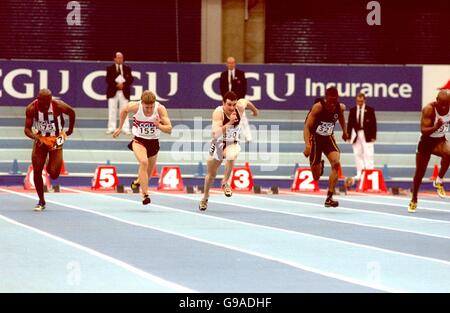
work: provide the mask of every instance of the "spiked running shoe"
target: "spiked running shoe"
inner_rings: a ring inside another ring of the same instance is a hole
[[[338,207],[339,204],[338,201],[333,200],[331,197],[328,197],[325,202],[324,205],[326,207]]]
[[[222,183],[222,188],[226,197],[231,197],[232,195],[232,190],[228,184],[229,183],[224,183],[223,185]]]
[[[201,211],[205,211],[207,208],[208,203],[208,199],[202,199],[199,204],[199,210]]]
[[[433,185],[436,189],[437,193],[440,198],[446,198],[446,193],[442,182],[439,182],[433,181]]]
[[[33,211],[37,212],[41,212],[41,211],[45,210],[45,202],[44,204],[40,203],[38,203],[33,210]]]
[[[408,212],[411,213],[415,213],[417,208],[417,202],[411,200],[408,207]]]
[[[130,186],[132,190],[138,189],[140,188],[140,184],[138,179],[137,179],[133,181]]]
[[[151,200],[148,194],[147,194],[143,196],[143,200],[142,201],[143,205],[146,205],[150,203],[151,201]]]

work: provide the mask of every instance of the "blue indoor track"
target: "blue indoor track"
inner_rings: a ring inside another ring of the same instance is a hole
[[[78,188],[61,188],[62,193],[46,193],[47,210],[38,213],[31,211],[38,200],[35,193],[9,187],[0,189],[0,292],[281,292],[450,292],[450,203],[432,194],[421,194],[416,214],[407,213],[409,198],[401,196],[358,194],[334,197],[341,202],[338,208],[323,208],[324,195],[320,194],[295,194],[284,191],[277,195],[261,195],[238,193],[229,198],[217,191],[212,194],[207,212],[200,212],[197,207],[201,194],[168,193],[151,192],[152,204],[143,207],[138,194],[100,193]]]

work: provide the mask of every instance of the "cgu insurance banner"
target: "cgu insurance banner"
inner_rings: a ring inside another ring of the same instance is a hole
[[[422,106],[422,66],[372,66],[350,65],[304,65],[296,64],[282,65],[260,64],[242,64],[237,67],[245,71],[248,83],[247,98],[263,109],[302,110],[309,110],[315,99],[324,95],[325,88],[336,85],[340,93],[340,100],[349,107],[354,105],[356,96],[360,91],[367,95],[367,103],[377,110],[392,111],[419,111]],[[111,62],[26,60],[0,60],[0,106],[25,106],[34,98],[40,88],[49,88],[56,98],[60,98],[75,107],[107,107],[106,94],[106,68]],[[212,108],[220,104],[221,100],[219,82],[220,73],[225,70],[225,66],[221,64],[131,62],[126,62],[132,69],[134,80],[131,90],[131,99],[138,99],[143,90],[149,89],[155,92],[159,100],[172,108]]]

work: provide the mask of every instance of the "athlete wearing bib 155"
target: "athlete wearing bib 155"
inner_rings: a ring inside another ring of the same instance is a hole
[[[135,136],[132,142],[129,143],[128,148],[133,151],[132,145],[133,141],[143,145],[147,151],[147,157],[153,156],[157,154],[160,148],[159,143],[160,133],[161,131],[157,128],[155,124],[156,120],[160,119],[158,112],[159,102],[156,101],[154,105],[153,114],[150,116],[145,116],[143,111],[142,102],[143,101],[139,101],[139,106],[138,111],[134,114],[133,118],[132,133]]]

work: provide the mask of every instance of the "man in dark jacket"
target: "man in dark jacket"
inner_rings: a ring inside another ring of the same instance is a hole
[[[108,118],[107,134],[111,134],[115,131],[116,127],[119,110],[128,104],[130,97],[130,87],[133,81],[130,67],[124,64],[124,58],[122,52],[116,52],[114,60],[115,63],[107,68],[106,83],[107,81],[107,93],[109,117]],[[128,135],[131,134],[129,121],[127,118],[122,129],[123,133]]]
[[[365,95],[361,93],[356,96],[356,106],[350,109],[349,117],[347,125],[347,132],[350,136],[354,154],[357,171],[356,179],[360,178],[363,169],[374,169],[374,142],[376,141],[377,125],[375,113],[374,109],[365,103]]]
[[[245,77],[245,72],[236,69],[236,61],[234,57],[228,57],[226,65],[227,65],[227,70],[221,73],[220,80],[220,88],[222,97],[229,91],[233,91],[237,96],[238,99],[241,99],[245,97],[247,90],[247,81]]]

